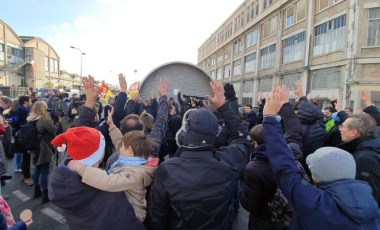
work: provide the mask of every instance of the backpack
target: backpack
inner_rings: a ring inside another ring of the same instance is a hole
[[[277,188],[273,198],[273,200],[269,201],[268,204],[268,208],[272,222],[286,224],[284,225],[289,226],[290,221],[292,217],[293,211],[293,209],[289,203],[289,202],[282,192],[279,188]],[[295,161],[303,176],[303,179],[307,181],[308,182],[310,181],[303,167],[299,161],[295,159]]]
[[[16,133],[16,137],[19,144],[24,146],[25,148],[26,149],[30,151],[34,151],[38,149],[40,144],[41,136],[42,135],[38,133],[36,126],[37,120],[36,121],[32,121],[20,126],[20,128]]]

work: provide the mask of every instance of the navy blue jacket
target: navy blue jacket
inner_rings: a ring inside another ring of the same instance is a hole
[[[323,113],[319,107],[311,102],[305,97],[301,97],[295,106],[295,110],[298,109],[297,115],[301,122],[302,126],[303,137],[302,141],[303,153],[304,159],[310,154],[314,152],[317,149],[324,146],[325,137],[326,133],[325,126],[322,121],[323,117],[324,117]]]
[[[255,229],[255,225],[258,225],[253,218],[270,221],[271,214],[268,209],[268,202],[272,200],[277,188],[277,186],[274,175],[270,167],[267,157],[267,153],[266,144],[264,143],[254,149],[254,159],[248,163],[245,169],[244,176],[244,180],[246,184],[241,193],[240,201],[243,207],[250,212],[250,229]],[[295,156],[302,157],[302,152],[301,148],[302,142],[302,130],[300,121],[295,115],[291,105],[287,102],[282,108],[280,112],[285,128],[285,137],[289,147],[291,148]]]
[[[145,229],[144,225],[136,218],[135,213],[124,192],[110,192],[102,191],[87,185],[81,182],[81,177],[76,173],[70,170],[66,165],[69,159],[65,159],[60,166],[54,168],[49,178],[49,198],[52,203],[62,209],[68,225],[71,230],[98,230],[111,229],[115,230],[133,229]]]
[[[293,215],[289,229],[314,229],[318,230],[339,229],[380,229],[380,212],[376,202],[371,193],[371,190],[367,183],[354,180],[345,180],[337,181],[315,187],[303,179],[300,171],[293,159],[293,155],[286,142],[283,136],[280,124],[272,117],[265,117],[263,123],[266,143],[277,143],[275,144],[267,144],[267,151],[268,157],[271,167],[276,179],[277,184],[294,209]]]
[[[257,124],[258,118],[255,112],[252,110],[250,113],[246,114],[245,115],[245,121],[249,123],[249,127],[248,128],[249,130]]]
[[[345,143],[338,146],[338,147],[347,151],[351,153],[355,159],[356,165],[356,179],[359,180],[366,181],[370,185],[372,189],[373,195],[380,205],[380,138],[357,138],[349,142]]]
[[[15,225],[9,228],[8,227],[6,221],[6,219],[2,213],[0,211],[0,230],[25,230],[27,229],[26,224],[22,221],[17,222]]]

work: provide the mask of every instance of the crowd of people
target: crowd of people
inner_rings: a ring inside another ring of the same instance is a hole
[[[48,91],[44,98],[38,99],[30,88],[30,96],[21,96],[16,102],[5,96],[0,97],[1,114],[0,131],[4,136],[0,145],[0,154],[13,159],[15,172],[21,174],[21,179],[25,184],[34,188],[33,199],[41,199],[42,203],[50,202],[62,209],[69,229],[231,229],[238,212],[244,209],[249,213],[248,229],[380,229],[380,120],[380,112],[373,104],[370,90],[363,90],[361,100],[364,109],[354,114],[351,108],[342,109],[341,102],[333,98],[330,106],[322,108],[313,100],[306,97],[300,82],[296,82],[294,92],[298,100],[290,105],[289,90],[286,86],[274,86],[270,95],[259,94],[256,110],[248,103],[241,114],[233,85],[214,81],[210,84],[213,96],[199,97],[178,93],[177,100],[168,97],[169,79],[161,79],[157,87],[158,99],[154,96],[143,102],[138,94],[128,95],[126,77],[120,73],[119,78],[120,91],[115,98],[111,97],[104,107],[99,101],[99,90],[91,76],[83,79],[84,94],[69,96],[55,91]],[[36,130],[41,137],[37,149],[29,152],[14,136],[21,126],[29,122],[36,122]],[[1,180],[7,179],[6,157],[0,157]],[[30,225],[32,220],[27,219],[19,224],[22,230]],[[10,216],[2,212],[0,222],[7,220]],[[12,226],[15,222],[7,221],[5,225]],[[12,148],[12,138],[16,142]]]

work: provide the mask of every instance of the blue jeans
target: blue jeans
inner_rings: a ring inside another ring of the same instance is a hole
[[[35,187],[41,186],[40,187],[42,191],[47,189],[48,187],[48,181],[49,167],[50,163],[44,163],[46,164],[36,165],[35,164],[35,169],[33,177],[33,183]]]
[[[18,152],[14,154],[14,158],[13,161],[14,165],[14,169],[21,169],[22,161],[22,153],[18,153]]]

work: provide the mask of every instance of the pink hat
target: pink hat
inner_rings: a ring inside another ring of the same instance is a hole
[[[58,151],[64,150],[67,144],[68,155],[73,159],[77,160],[81,163],[87,166],[91,166],[93,165],[103,158],[104,151],[105,147],[105,141],[104,137],[98,130],[94,128],[84,127],[73,127],[75,128],[70,128],[64,133],[59,135],[52,140],[51,144],[57,147]]]

